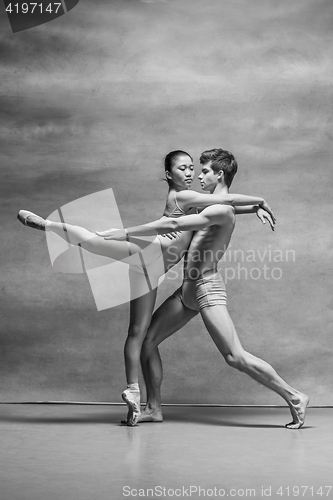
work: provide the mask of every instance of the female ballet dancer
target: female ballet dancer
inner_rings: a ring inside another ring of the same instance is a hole
[[[129,275],[131,291],[130,312],[130,319],[127,338],[124,346],[125,368],[128,388],[123,391],[122,396],[128,407],[127,425],[133,426],[137,424],[140,414],[140,392],[138,383],[141,347],[151,321],[156,299],[158,280],[165,272],[180,261],[188,248],[193,235],[191,231],[180,232],[169,237],[159,235],[151,242],[137,238],[125,241],[108,241],[82,227],[65,223],[48,221],[31,212],[21,210],[18,214],[18,220],[26,226],[45,231],[52,231],[64,239],[69,240],[72,245],[77,245],[89,252],[114,259],[124,261],[129,264]],[[163,217],[180,217],[195,211],[193,207],[202,208],[215,204],[227,204],[235,206],[257,205],[264,209],[257,212],[258,217],[263,221],[271,211],[263,198],[236,194],[216,195],[198,193],[189,189],[193,181],[194,170],[192,157],[184,151],[176,150],[167,154],[164,161],[166,179],[169,186]],[[163,265],[161,270],[161,256]]]

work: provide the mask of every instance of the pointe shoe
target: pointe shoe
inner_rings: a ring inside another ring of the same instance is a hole
[[[20,210],[18,213],[17,217],[20,222],[24,225],[28,226],[35,229],[45,231],[45,220],[41,217],[29,211],[24,210]]]
[[[132,391],[127,389],[122,392],[122,398],[128,407],[129,413],[127,417],[126,424],[128,426],[137,426],[141,412],[140,411],[140,391]]]

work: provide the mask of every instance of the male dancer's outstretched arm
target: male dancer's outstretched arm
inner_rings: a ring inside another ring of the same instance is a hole
[[[218,223],[220,216],[219,212],[210,210],[214,207],[221,207],[224,205],[211,205],[198,214],[193,214],[184,216],[177,218],[171,218],[159,219],[146,224],[123,229],[112,229],[101,232],[96,232],[96,234],[102,237],[106,240],[124,241],[130,237],[151,236],[158,234],[165,234],[174,233],[180,231],[194,231],[202,229]],[[276,220],[274,214],[273,215],[258,205],[250,205],[248,206],[234,207],[235,214],[240,214],[257,213],[260,220],[265,224],[265,219],[269,222],[271,229],[274,230]],[[215,214],[213,218],[207,218],[207,214],[211,214]]]

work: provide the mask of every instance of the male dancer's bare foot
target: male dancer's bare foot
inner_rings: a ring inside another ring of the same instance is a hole
[[[290,408],[291,413],[293,418],[293,421],[285,425],[286,428],[291,429],[298,429],[302,427],[304,423],[305,419],[305,414],[306,408],[309,402],[309,397],[305,394],[300,393],[294,400],[288,403]]]
[[[150,408],[145,408],[145,409],[141,411],[138,421],[139,423],[144,422],[163,422],[163,417],[162,412],[160,408],[148,409]],[[131,416],[131,412],[129,411],[127,415],[127,419],[125,420],[121,420],[122,425],[131,425],[128,422]]]
[[[140,413],[141,415],[140,406],[140,391],[136,391],[127,389],[122,392],[122,398],[128,406],[128,413],[126,423],[126,425],[130,426],[134,426],[138,424]],[[123,424],[126,421],[122,421]]]
[[[141,414],[139,418],[139,422],[161,422],[163,421],[163,417],[162,412],[160,407],[156,408],[149,408],[145,407]]]

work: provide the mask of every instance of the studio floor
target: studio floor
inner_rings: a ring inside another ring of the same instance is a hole
[[[288,408],[234,407],[164,407],[164,423],[146,423],[134,428],[119,425],[126,412],[124,406],[97,405],[29,404],[0,404],[1,449],[0,454],[0,500],[115,500],[127,498],[245,498],[333,498],[333,470],[333,408],[309,408],[305,426],[300,430],[287,430],[283,425],[291,420]]]

